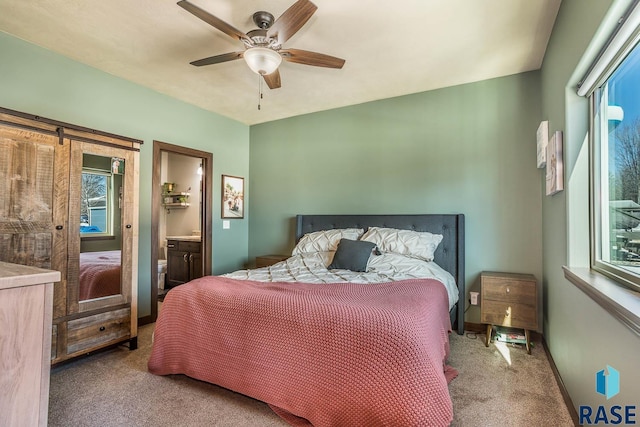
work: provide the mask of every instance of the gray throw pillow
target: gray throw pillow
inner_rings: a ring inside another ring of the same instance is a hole
[[[331,269],[344,269],[358,272],[362,272],[366,271],[367,264],[370,256],[376,245],[372,242],[351,240],[342,238],[339,243],[332,262],[328,268]]]

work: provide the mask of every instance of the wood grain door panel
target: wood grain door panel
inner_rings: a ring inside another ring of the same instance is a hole
[[[66,207],[68,198],[68,172],[69,150],[68,144],[61,144],[57,136],[0,124],[0,260],[25,265],[57,270],[61,272],[62,280],[54,284],[54,317],[64,316],[66,312],[66,279],[67,260],[66,256],[68,216]]]

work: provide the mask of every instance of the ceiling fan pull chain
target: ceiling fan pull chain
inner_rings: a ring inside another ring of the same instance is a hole
[[[258,75],[259,85],[259,89],[258,106],[258,110],[261,110],[261,99],[263,98],[262,85],[262,75]]]

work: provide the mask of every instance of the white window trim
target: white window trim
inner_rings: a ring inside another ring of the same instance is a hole
[[[590,69],[578,85],[577,94],[580,96],[590,96],[597,87],[601,86],[604,82],[614,71],[638,41],[640,41],[640,1],[636,0],[626,13],[618,21],[618,26]]]
[[[606,275],[589,267],[581,267],[563,266],[564,275],[567,280],[579,288],[594,301],[638,336],[640,336],[640,293],[622,285],[623,279],[610,275]],[[578,85],[577,94],[581,96],[589,96],[607,80],[633,47],[640,39],[640,0],[635,0],[628,9],[616,22],[608,42],[604,44],[602,50],[585,76]],[[593,167],[589,167],[590,188],[588,192],[593,192]],[[593,117],[595,105],[590,101],[589,118]],[[590,221],[590,236],[596,235],[594,228],[594,221]],[[593,241],[590,242],[591,263],[593,266]],[[590,126],[589,136],[595,130]],[[593,152],[591,152],[591,162],[593,162]],[[591,215],[594,215],[592,202]],[[590,140],[590,147],[594,147]]]

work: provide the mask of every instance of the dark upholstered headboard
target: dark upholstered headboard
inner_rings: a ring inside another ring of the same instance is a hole
[[[465,289],[465,273],[464,214],[415,214],[413,215],[296,215],[296,242],[305,234],[316,231],[341,228],[360,228],[367,229],[372,226],[420,231],[426,231],[436,234],[443,234],[443,239],[435,253],[434,261],[440,266],[452,274],[456,281],[459,292],[459,302],[452,310],[452,324],[456,322],[456,329],[459,334],[464,334],[464,310],[466,298]]]

